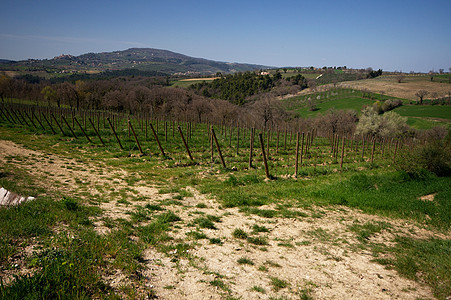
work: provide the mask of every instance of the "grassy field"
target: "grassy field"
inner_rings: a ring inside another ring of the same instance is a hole
[[[290,111],[301,117],[306,118],[314,117],[320,114],[325,114],[329,109],[346,110],[353,110],[359,113],[364,106],[371,106],[377,101],[382,102],[389,99],[398,99],[404,102],[404,105],[393,110],[402,116],[408,117],[407,124],[416,129],[429,129],[438,126],[450,127],[451,113],[451,106],[447,105],[409,105],[409,101],[405,99],[395,98],[387,95],[383,95],[375,93],[370,93],[370,97],[364,96],[361,91],[348,89],[338,92],[318,92],[291,97],[282,100],[285,108]],[[310,110],[308,98],[313,99],[317,110]]]
[[[319,114],[325,114],[328,110],[332,109],[343,110],[353,110],[359,113],[364,106],[370,106],[374,104],[374,100],[365,99],[358,97],[346,97],[346,98],[328,101],[317,101],[316,110],[310,111],[305,105],[293,110],[298,116],[305,118],[315,117]]]
[[[419,117],[428,118],[435,118],[440,119],[451,120],[451,106],[447,105],[407,105],[396,108],[394,111],[403,116]]]
[[[267,180],[256,138],[253,167],[249,169],[249,131],[241,133],[242,144],[237,154],[235,131],[216,129],[228,169],[222,167],[216,151],[212,162],[206,126],[202,124],[195,125],[188,141],[195,161],[188,158],[176,130],[169,124],[167,137],[162,122],[156,127],[167,157],[161,155],[153,137],[145,135],[137,121],[132,122],[144,151],[142,156],[123,122],[117,130],[125,150],[119,148],[108,127],[99,126],[107,147],[102,147],[93,130],[86,130],[94,143],[88,143],[80,130],[74,130],[78,138],[20,125],[13,125],[0,120],[0,185],[17,193],[34,196],[38,199],[10,209],[0,208],[0,299],[72,297],[77,298],[183,298],[188,295],[228,299],[267,297],[271,299],[314,299],[326,294],[332,297],[367,297],[369,293],[378,299],[397,295],[401,298],[430,298],[445,299],[450,294],[451,242],[449,238],[451,222],[451,178],[423,172],[418,176],[411,176],[393,166],[393,149],[376,147],[375,161],[371,164],[369,148],[361,158],[361,151],[347,146],[344,168],[340,170],[339,160],[331,155],[329,140],[317,137],[302,162],[298,174],[294,178],[295,139],[288,135],[285,143],[282,136],[277,147],[275,134],[270,139],[269,167],[273,179]],[[183,132],[188,132],[185,124],[180,124]]]
[[[361,91],[348,89],[338,90],[327,92],[317,92],[300,96],[291,97],[283,100],[284,107],[288,110],[293,112],[302,117],[314,117],[320,114],[325,114],[329,109],[346,110],[353,110],[359,113],[364,106],[371,106],[377,101],[383,101],[393,98],[383,95],[371,93],[371,98],[365,97]],[[309,106],[309,98],[314,101],[316,109],[312,111]]]

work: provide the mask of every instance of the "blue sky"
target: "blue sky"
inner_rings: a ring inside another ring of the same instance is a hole
[[[448,70],[451,66],[451,0],[354,0],[292,1],[286,0],[230,1],[170,1],[137,1],[93,0],[89,1],[3,0],[0,4],[0,58],[17,60],[32,58],[50,58],[62,54],[80,55],[84,53],[123,50],[133,47],[145,47],[169,50],[191,56],[230,62],[252,63],[273,66],[346,66],[356,68],[374,67],[374,69],[411,71]]]

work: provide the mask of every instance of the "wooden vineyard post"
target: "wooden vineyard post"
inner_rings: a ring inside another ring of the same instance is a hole
[[[161,153],[164,158],[166,156],[164,152],[163,147],[162,147],[157,134],[153,127],[152,123],[150,123],[150,127],[153,134],[159,147]]]
[[[333,157],[335,152],[334,146],[335,148],[335,133],[332,133],[331,142],[331,151]]]
[[[270,156],[270,139],[271,133],[272,132],[268,131],[267,136],[267,156],[268,160]]]
[[[302,133],[302,137],[301,146],[300,161],[300,165],[302,166],[303,160],[303,156],[304,140],[305,136],[303,135],[305,135],[303,131]]]
[[[216,137],[215,132],[212,126],[211,131],[213,140],[214,139],[218,152],[219,156],[220,156],[221,162],[224,168],[226,168],[226,165],[223,157],[222,154],[220,147],[220,146]]]
[[[364,159],[365,142],[365,138],[363,134],[362,135],[362,149],[361,158]]]
[[[269,169],[268,168],[267,159],[266,157],[264,145],[262,133],[259,133],[259,138],[261,146],[262,153],[264,162],[266,177],[268,179],[270,179]]]
[[[33,127],[37,129],[37,127],[34,123],[32,119],[31,117],[30,119],[30,117],[25,110],[24,113],[30,121],[33,126]]]
[[[66,119],[62,114],[61,117],[62,119],[68,127],[71,132],[73,135],[76,140],[77,138],[77,137],[69,124]]]
[[[11,112],[21,125],[24,125],[22,121],[21,120],[14,111],[15,110],[11,109]]]
[[[78,126],[81,130],[84,135],[90,144],[91,143],[92,143],[91,139],[90,139],[81,125],[78,121],[74,115],[73,118],[73,119]]]
[[[174,133],[175,129],[175,122],[173,119],[171,128],[172,130],[172,136],[174,139],[175,135],[175,131]]]
[[[295,166],[295,172],[294,176],[297,177],[298,171],[299,154],[299,144],[300,136],[299,132],[297,132],[296,137],[296,149]]]
[[[4,114],[3,109],[0,109],[0,115],[3,121],[4,120],[10,122],[8,118],[3,116],[6,116],[6,114]]]
[[[130,120],[128,120],[128,123],[129,127],[131,130],[134,136],[136,142],[138,146],[140,153],[143,154],[143,152],[140,144],[134,129]]]
[[[396,141],[394,153],[393,159],[393,163],[394,165],[396,161],[396,157],[398,148],[399,141]]]
[[[119,139],[112,123],[109,117],[107,117],[107,120],[112,130],[121,149],[123,149],[123,146],[121,144],[120,139]]]
[[[345,142],[345,138],[343,135],[342,142],[341,157],[340,164],[340,168],[341,170],[343,166],[344,154]]]
[[[105,145],[105,144],[103,140],[100,135],[99,131],[96,128],[94,124],[91,119],[90,117],[89,120],[89,121],[95,132],[99,139],[103,145],[104,147]],[[78,121],[77,122],[78,124]]]
[[[251,128],[250,137],[250,144],[249,161],[249,168],[252,168],[252,159],[253,151],[254,135],[254,128]]]
[[[24,117],[18,109],[17,112],[27,126],[30,126],[27,121],[26,121]]]
[[[44,119],[49,126],[53,133],[53,134],[57,134],[56,133],[51,124],[48,120],[43,112],[41,112],[41,114]]]
[[[214,154],[213,135],[211,129],[209,133],[210,150],[211,160],[210,160],[212,164],[214,161]],[[209,127],[212,129],[213,129],[213,126]]]
[[[287,148],[287,131],[285,128],[284,139],[284,150],[288,149]]]
[[[164,129],[165,127],[165,140],[167,143],[168,133],[168,125],[166,120],[165,123],[164,127],[165,125]]]
[[[58,122],[54,115],[52,113],[51,116],[54,120],[61,131],[64,136],[65,134],[61,126]]]
[[[188,154],[189,158],[192,160],[194,160],[192,156],[188,146],[184,137],[183,134],[182,130],[180,126],[177,127],[181,137],[184,145]]]
[[[240,129],[237,125],[237,140],[236,153],[237,157],[239,154],[239,143],[240,133]]]
[[[4,106],[1,111],[1,112],[5,117],[5,118],[8,122],[15,123],[15,122],[10,120],[10,117],[9,119],[7,112],[6,114],[6,109]]]
[[[45,128],[42,123],[39,119],[39,117],[38,119],[34,113],[34,111],[32,111],[32,115],[37,121],[43,129],[44,131],[45,129]]]
[[[280,133],[281,132],[277,131],[277,135],[276,148],[276,153],[278,153],[279,145],[279,141]]]
[[[374,136],[373,141],[372,147],[371,158],[371,164],[373,163],[374,157],[375,147],[376,143],[376,139]]]

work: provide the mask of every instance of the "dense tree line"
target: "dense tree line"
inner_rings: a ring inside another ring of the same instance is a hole
[[[291,77],[286,80],[282,79],[282,75],[277,71],[273,76],[267,75],[260,75],[253,72],[245,72],[227,76],[216,79],[209,83],[205,82],[198,83],[191,86],[192,90],[196,91],[197,94],[217,99],[227,100],[238,105],[244,105],[252,96],[264,93],[269,92],[278,86],[283,86],[296,85],[301,90],[307,87],[307,81],[301,74]]]
[[[47,81],[41,81],[31,82],[22,78],[12,78],[0,74],[0,101],[7,102],[13,98],[26,100],[30,100],[41,106],[63,106],[75,109],[111,110],[124,113],[145,115],[153,117],[228,125],[250,126],[266,130],[300,130],[304,131],[316,129],[319,135],[327,136],[331,133],[342,135],[362,134],[383,137],[393,137],[416,134],[412,129],[406,126],[405,120],[394,113],[384,113],[399,104],[389,100],[383,103],[376,102],[375,105],[364,110],[362,115],[358,117],[355,111],[344,111],[334,110],[310,119],[303,119],[289,113],[281,107],[281,101],[276,99],[274,90],[289,86],[287,82],[298,86],[306,86],[305,79],[300,75],[286,79],[258,75],[246,74],[233,75],[228,84],[234,83],[236,79],[253,78],[247,81],[243,80],[240,84],[253,83],[257,80],[269,80],[264,83],[274,87],[270,92],[263,93],[264,89],[255,91],[262,92],[246,97],[245,103],[239,102],[235,104],[228,100],[206,97],[198,93],[198,89],[189,89],[166,86],[167,77],[121,77],[104,80],[78,80],[74,82],[51,83]],[[439,133],[443,138],[443,130],[434,132]]]

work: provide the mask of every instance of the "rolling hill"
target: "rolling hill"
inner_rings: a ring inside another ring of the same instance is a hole
[[[63,54],[52,59],[36,60],[27,60],[15,62],[0,63],[0,70],[15,71],[45,71],[49,73],[86,72],[100,72],[108,70],[115,70],[134,69],[142,71],[152,71],[172,75],[176,74],[185,75],[193,74],[202,75],[200,74],[231,73],[260,69],[269,67],[260,65],[237,63],[222,62],[192,57],[166,50],[147,48],[131,48],[126,50],[120,51],[96,53],[89,53],[78,56],[66,55]]]

